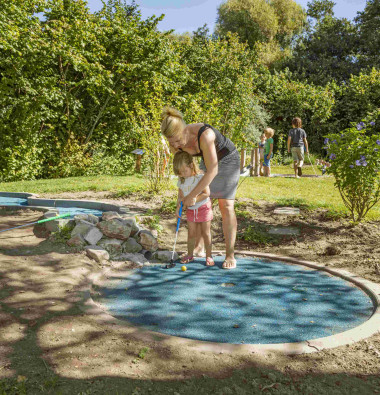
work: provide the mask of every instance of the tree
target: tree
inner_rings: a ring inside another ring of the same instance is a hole
[[[292,0],[228,0],[219,7],[216,29],[216,34],[223,37],[229,32],[237,33],[242,42],[247,42],[250,48],[259,48],[262,54],[270,50],[274,56],[267,56],[268,62],[271,62],[285,55],[292,42],[293,37],[301,32],[306,21],[306,17],[302,7]]]
[[[358,15],[355,19],[359,34],[359,46],[360,64],[364,67],[372,68],[373,67],[380,68],[380,58],[379,54],[380,50],[380,0],[368,0],[365,8],[363,12],[358,13]]]
[[[294,50],[292,56],[283,66],[287,67],[294,73],[295,77],[320,85],[324,85],[333,80],[339,83],[347,81],[352,74],[357,74],[360,70],[360,66],[357,59],[357,50],[358,46],[356,26],[345,18],[339,19],[334,17],[332,9],[333,3],[328,0],[317,0],[309,4],[308,15],[312,16],[318,20],[313,28],[311,22],[307,33],[301,37]]]

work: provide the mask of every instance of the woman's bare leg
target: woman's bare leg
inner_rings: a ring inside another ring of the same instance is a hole
[[[225,268],[232,268],[236,267],[236,261],[234,257],[234,248],[236,239],[237,227],[237,222],[235,213],[234,208],[234,200],[230,199],[219,199],[219,207],[222,217],[222,224],[226,247],[226,252],[225,261],[222,267]]]

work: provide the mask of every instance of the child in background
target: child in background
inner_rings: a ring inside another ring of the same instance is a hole
[[[270,166],[270,160],[273,156],[273,140],[274,130],[271,128],[268,128],[264,129],[264,134],[266,138],[265,144],[264,147],[264,161],[263,165],[264,169],[264,176],[269,177],[271,177]]]
[[[263,169],[264,157],[264,149],[266,138],[264,133],[262,133],[262,134],[260,137],[259,150],[260,166],[259,171],[259,175],[262,176],[264,175]]]
[[[203,235],[204,245],[206,252],[206,266],[214,266],[211,250],[212,250],[211,237],[211,221],[213,218],[212,206],[210,198],[210,190],[207,186],[193,201],[192,205],[188,207],[186,212],[188,228],[187,255],[181,258],[181,263],[185,264],[192,262],[194,258],[193,254],[197,236],[200,232]],[[178,194],[176,216],[179,217],[179,211],[180,203],[196,186],[203,177],[193,159],[193,156],[185,151],[180,151],[175,154],[173,162],[173,169],[175,174],[180,177],[177,185],[179,189]]]

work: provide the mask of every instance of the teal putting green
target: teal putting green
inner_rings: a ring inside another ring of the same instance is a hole
[[[237,270],[221,270],[223,257],[215,257],[215,267],[206,267],[202,258],[187,265],[187,271],[181,271],[181,265],[177,263],[175,268],[166,270],[160,266],[147,266],[137,270],[114,286],[97,289],[101,296],[97,300],[114,316],[153,331],[181,337],[213,342],[259,344],[297,342],[329,336],[355,327],[369,319],[374,310],[373,303],[367,294],[347,281],[320,271],[286,263],[259,258],[237,258]]]
[[[82,214],[92,214],[98,216],[102,216],[102,210],[89,209],[77,207],[63,207],[57,206],[51,208],[58,210],[59,214],[63,214],[70,213],[72,214],[70,218],[74,218],[75,215]],[[24,198],[4,197],[0,196],[0,206],[16,206],[18,205],[23,206],[28,206],[28,200]]]

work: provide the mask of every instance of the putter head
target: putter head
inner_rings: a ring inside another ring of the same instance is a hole
[[[169,264],[168,264],[164,267],[167,269],[174,268],[176,265],[173,260],[174,259],[171,259]]]

